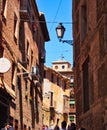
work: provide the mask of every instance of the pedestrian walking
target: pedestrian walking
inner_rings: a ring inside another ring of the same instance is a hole
[[[57,124],[54,129],[55,130],[60,130],[59,126]]]
[[[14,130],[13,125],[11,122],[10,125],[9,130]]]
[[[10,125],[8,124],[10,123],[5,123],[5,127],[4,127],[0,130],[9,130]]]
[[[76,130],[76,124],[74,123],[70,123],[72,124],[68,125],[68,130]]]
[[[62,121],[61,126],[61,130],[66,130],[67,123],[65,122],[67,121]]]

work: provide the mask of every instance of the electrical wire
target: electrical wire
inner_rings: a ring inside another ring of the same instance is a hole
[[[50,23],[48,24],[60,23],[59,21],[40,21],[28,20],[21,19],[18,21],[22,21],[35,23],[47,23],[45,24]],[[66,24],[74,24],[74,22],[64,21],[66,22],[62,21],[61,23]],[[11,21],[16,20],[18,19],[14,19],[8,18],[8,20],[13,20]]]
[[[50,28],[49,31],[50,32],[53,26],[57,16],[62,2],[62,0],[60,0],[56,13],[56,14],[53,20],[53,23]]]

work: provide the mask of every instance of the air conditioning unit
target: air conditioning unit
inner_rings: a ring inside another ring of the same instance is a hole
[[[39,74],[39,70],[38,66],[34,67],[35,66],[32,66],[31,73],[33,79],[38,79]]]

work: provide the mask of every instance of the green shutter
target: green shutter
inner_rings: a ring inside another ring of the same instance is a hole
[[[76,101],[72,100],[71,99],[70,104],[75,104],[75,102]]]
[[[74,84],[72,83],[70,83],[70,87],[74,87]]]
[[[74,116],[70,116],[70,121],[74,121]]]

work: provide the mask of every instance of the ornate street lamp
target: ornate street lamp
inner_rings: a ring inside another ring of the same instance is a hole
[[[73,45],[73,40],[62,40],[63,36],[64,36],[65,28],[62,24],[63,23],[59,23],[59,24],[56,28],[56,30],[57,36],[60,42],[67,43],[70,45]]]

